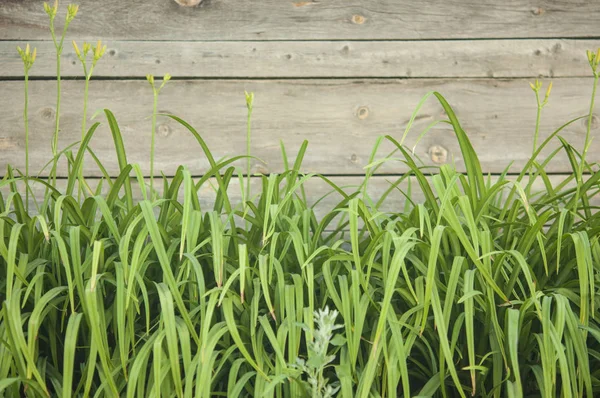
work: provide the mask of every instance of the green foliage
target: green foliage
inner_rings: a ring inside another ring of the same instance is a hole
[[[65,193],[59,191],[54,181],[24,176],[28,183],[45,186],[44,207],[29,210],[23,200],[22,177],[9,166],[0,187],[0,235],[0,394],[9,397],[79,396],[168,397],[258,396],[277,397],[505,396],[588,397],[600,395],[600,216],[593,204],[600,190],[600,168],[585,159],[591,136],[580,153],[558,135],[571,121],[560,127],[534,149],[533,156],[518,176],[485,177],[474,149],[448,102],[438,92],[427,93],[411,120],[428,97],[438,101],[446,113],[455,134],[468,172],[463,174],[448,164],[434,170],[424,167],[403,144],[411,123],[399,142],[392,136],[378,138],[362,185],[341,188],[325,177],[300,173],[306,142],[300,149],[292,166],[282,143],[285,172],[258,177],[260,183],[254,196],[249,195],[249,167],[236,185],[234,163],[251,155],[215,160],[200,134],[184,120],[169,114],[196,138],[211,167],[204,176],[194,177],[184,165],[160,189],[148,188],[138,165],[128,163],[118,122],[110,111],[105,111],[121,173],[114,178],[105,173],[96,191],[89,188],[81,172],[86,152],[105,170],[89,146],[98,122],[84,134],[76,156],[55,150],[51,162],[66,154],[70,172]],[[381,197],[370,198],[365,187],[382,163],[403,161],[411,171],[393,182]],[[311,179],[322,179],[339,200],[319,218],[314,210],[323,203],[305,198],[304,185]],[[561,150],[569,157],[574,172],[554,187],[544,170]],[[417,184],[404,193],[407,199],[404,209],[383,211],[392,191],[408,178]],[[218,196],[211,208],[200,208],[199,191],[208,185],[214,186]],[[385,139],[396,147],[395,152],[378,160],[377,149]],[[587,54],[594,74],[594,94],[598,80],[598,55]],[[253,94],[247,94],[249,144]],[[243,203],[236,203],[229,196],[236,187],[242,190]],[[549,99],[539,100],[540,83],[534,84],[539,110]],[[57,7],[44,6],[53,22]],[[67,21],[73,20],[77,8],[70,8]],[[552,155],[538,161],[541,151]],[[425,201],[415,200],[419,191]]]

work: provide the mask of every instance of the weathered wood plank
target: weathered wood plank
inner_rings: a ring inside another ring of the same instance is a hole
[[[397,188],[391,190],[379,210],[383,212],[401,212],[405,209],[409,186],[408,178],[399,183],[397,177],[388,177],[376,176],[370,178],[367,188],[368,194],[373,201],[378,201],[389,189],[392,184],[396,184]],[[334,208],[343,198],[340,194],[334,191],[331,186],[319,177],[314,177],[305,181],[304,186],[309,206],[315,205],[315,214],[319,220]],[[212,179],[201,187],[198,193],[199,202],[203,211],[208,211],[213,208],[216,196],[216,182]],[[363,177],[331,177],[330,180],[349,194],[353,194],[364,181]],[[242,202],[241,190],[239,186],[239,180],[231,180],[228,193],[232,206],[239,206]],[[416,204],[423,203],[425,199],[414,177],[410,177],[410,198]],[[40,206],[46,188],[41,184],[33,182],[31,186],[36,198],[40,200]],[[537,179],[532,186],[532,193],[535,194],[547,191],[542,179]],[[133,179],[132,184],[135,203],[143,199],[140,186],[137,184],[137,180]],[[251,178],[251,188],[253,194],[259,193],[262,188],[260,178]],[[553,187],[564,181],[567,175],[550,175],[549,180]],[[67,180],[57,180],[55,187],[63,194],[67,185]],[[92,189],[96,189],[99,180],[91,179],[86,181]],[[591,206],[600,206],[600,194],[591,200]],[[0,190],[6,199],[8,191],[7,187],[2,187]],[[183,185],[179,193],[179,200],[183,202]],[[162,181],[156,185],[158,191],[162,193]],[[35,209],[34,201],[30,200],[30,209]],[[511,187],[510,183],[505,189],[505,197]],[[514,176],[509,176],[507,180],[514,181]],[[493,176],[492,181],[496,182],[498,177]],[[103,192],[107,191],[105,182]],[[521,185],[525,186],[526,180]]]
[[[585,54],[586,50],[600,47],[600,40],[575,40],[546,39],[542,40],[497,40],[483,41],[475,40],[443,41],[355,41],[328,42],[312,41],[290,42],[144,42],[122,41],[110,42],[105,56],[97,65],[94,72],[95,77],[144,77],[149,73],[160,75],[168,72],[175,77],[230,77],[249,78],[329,77],[446,77],[582,77],[590,74]],[[1,41],[0,46],[0,77],[23,77],[22,61],[15,48],[24,43],[13,41]],[[55,47],[50,41],[35,41],[30,44],[38,49],[38,57],[29,75],[41,77],[56,76]],[[82,77],[82,67],[70,44],[63,49],[62,76]]]
[[[160,111],[179,115],[199,130],[217,159],[245,153],[246,109],[243,90],[254,91],[256,95],[252,126],[252,153],[267,163],[253,162],[254,171],[278,172],[284,169],[279,147],[280,139],[284,142],[290,155],[294,155],[305,138],[310,142],[302,170],[330,174],[363,174],[377,136],[388,134],[400,139],[414,109],[423,95],[432,89],[441,92],[453,107],[479,155],[484,171],[498,173],[513,162],[513,170],[519,170],[530,157],[535,121],[535,99],[527,80],[471,79],[452,80],[436,79],[369,80],[216,80],[172,81],[162,90],[159,102]],[[146,81],[91,81],[89,115],[107,107],[115,113],[122,131],[130,162],[139,163],[146,175],[149,169],[151,90]],[[187,164],[194,174],[207,172],[208,163],[198,144],[189,132],[172,120],[163,117],[158,120],[155,169],[172,176],[179,164]],[[10,163],[20,168],[24,167],[24,140],[22,114],[22,82],[4,81],[0,85],[0,119],[0,170]],[[30,83],[30,154],[32,170],[39,170],[49,158],[54,124],[55,82],[36,81]],[[541,138],[545,137],[565,122],[588,112],[591,78],[555,79],[551,98],[542,115]],[[441,122],[424,136],[414,152],[428,164],[453,160],[459,169],[464,169],[464,163],[455,137],[449,125]],[[60,148],[80,139],[83,81],[63,81]],[[102,114],[97,119],[103,123],[91,144],[111,175],[119,174],[110,133]],[[431,97],[421,110],[405,144],[412,148],[421,132],[432,122],[445,118],[441,106]],[[581,120],[565,128],[561,134],[577,148],[582,148],[587,122]],[[561,154],[547,167],[546,171],[559,173],[571,170],[566,157]],[[393,174],[407,171],[402,162],[391,162],[380,171]],[[589,151],[589,161],[600,161],[600,140],[595,139]],[[91,159],[86,166],[86,175],[100,175]],[[379,157],[384,157],[392,146],[385,144],[379,152]],[[593,133],[598,135],[598,116],[593,116]]]
[[[584,0],[557,1],[553,0],[518,0],[492,1],[437,0],[424,2],[420,0],[337,0],[321,1],[271,0],[251,1],[229,0],[204,0],[199,7],[180,7],[175,1],[155,0],[150,1],[92,0],[79,0],[80,12],[70,29],[70,37],[94,39],[165,40],[264,40],[410,39],[510,38],[597,37],[597,16],[600,12],[600,2]],[[5,0],[0,8],[0,39],[49,40],[47,17],[40,1]],[[62,20],[66,8],[63,4],[58,19]]]

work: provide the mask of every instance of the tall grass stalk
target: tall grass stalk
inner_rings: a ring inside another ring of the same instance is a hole
[[[61,58],[64,41],[68,27],[78,13],[78,6],[73,4],[68,5],[66,17],[61,36],[58,39],[55,29],[55,20],[58,10],[59,4],[58,0],[55,0],[54,4],[51,8],[48,3],[44,3],[44,8],[49,17],[50,23],[50,32],[56,52],[56,71],[57,91],[56,100],[55,121],[55,125],[51,148],[54,161],[51,173],[51,178],[55,180],[56,176],[58,157],[58,144],[60,120],[61,92]]]
[[[24,109],[23,113],[25,134],[25,173],[26,181],[25,179],[26,189],[26,211],[29,212],[29,190],[30,192],[29,183],[30,178],[29,165],[29,123],[28,112],[29,106],[28,102],[29,98],[29,71],[35,62],[37,51],[35,47],[32,52],[28,43],[24,51],[19,46],[17,49],[23,61],[24,67]]]
[[[592,89],[587,125],[586,136],[583,150],[582,155],[582,159],[581,163],[583,168],[589,146],[591,142],[591,132],[595,100],[598,83],[598,81],[600,78],[600,49],[598,49],[596,53],[589,51],[587,53],[588,61],[592,71],[594,79]]]
[[[252,195],[250,194],[251,160],[251,121],[254,99],[254,94],[252,91],[251,93],[245,92],[246,103],[247,107],[247,121],[246,144],[246,154],[247,158],[246,171],[246,195],[248,198]]]
[[[156,121],[158,110],[158,97],[161,90],[170,79],[171,79],[171,75],[167,73],[164,75],[162,83],[158,88],[155,85],[154,80],[154,76],[150,74],[147,75],[147,79],[151,86],[153,90],[153,107],[152,118],[151,137],[150,160],[150,186],[151,196],[155,198],[154,183],[154,169],[155,147]]]
[[[81,51],[74,40],[72,43],[76,54],[82,65],[84,74],[85,82],[84,87],[83,110],[81,136],[81,141],[83,141],[86,132],[87,114],[88,100],[89,84],[95,67],[100,58],[103,56],[106,50],[106,45],[103,46],[101,40],[98,40],[96,46],[92,46],[90,43],[84,42]],[[88,70],[87,57],[91,50],[92,62]]]
[[[98,61],[104,54],[106,50],[106,45],[102,46],[101,40],[98,40],[97,44],[94,48],[90,43],[84,42],[82,47],[82,51],[80,50],[75,41],[72,42],[74,50],[82,65],[85,79],[83,103],[83,110],[81,134],[81,142],[83,142],[85,137],[87,120],[88,97],[89,89],[89,84],[95,67]],[[84,168],[82,164],[81,171],[81,175],[79,176],[80,184],[78,190],[78,198],[80,199],[83,189],[82,185],[84,182],[83,176]],[[92,62],[88,71],[87,58],[88,54],[91,50],[92,56]]]
[[[551,92],[552,86],[552,81],[548,86],[543,101],[540,100],[540,90],[542,87],[542,82],[536,79],[535,83],[529,83],[536,96],[537,109],[536,116],[536,121],[533,142],[533,149],[532,153],[536,153],[539,136],[540,123],[541,119],[541,114],[542,110],[547,103]]]
[[[588,200],[586,196],[581,197],[580,187],[583,185],[583,175],[585,167],[589,167],[586,162],[587,153],[591,142],[591,131],[597,86],[600,75],[600,71],[599,67],[600,63],[600,48],[595,52],[588,50],[587,53],[587,58],[594,78],[592,88],[589,111],[587,117],[586,135],[580,158],[580,162],[576,168],[575,177],[577,182],[577,186],[573,205],[574,206],[572,219],[574,220],[577,213],[577,209],[580,199],[583,199],[583,207],[589,217],[590,213],[588,206]]]

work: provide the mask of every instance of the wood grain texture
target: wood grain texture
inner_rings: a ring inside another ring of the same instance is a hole
[[[425,2],[420,0],[324,0],[318,1],[282,0],[205,0],[197,7],[182,7],[173,1],[157,0],[135,1],[109,0],[79,0],[80,12],[70,28],[70,37],[85,39],[136,40],[282,40],[410,39],[509,38],[596,37],[600,2],[585,0],[481,0],[434,0]],[[4,0],[0,9],[0,38],[14,40],[49,40],[47,16],[43,11],[42,2],[37,0]],[[63,4],[57,20],[62,20],[67,6]]]
[[[176,77],[241,78],[372,77],[430,78],[435,77],[451,78],[456,77],[576,77],[589,76],[590,72],[585,55],[586,50],[600,47],[600,40],[570,40],[549,39],[545,40],[497,40],[481,41],[475,40],[443,41],[357,41],[245,42],[144,42],[122,41],[109,42],[105,56],[94,69],[95,77],[144,77],[149,73],[161,75],[167,72]],[[15,48],[24,43],[13,41],[0,41],[0,77],[23,77],[22,61]],[[38,57],[29,75],[41,77],[54,77],[56,73],[55,48],[51,42],[35,41],[30,44],[38,49]],[[63,76],[82,77],[82,67],[70,43],[63,51],[61,72]]]
[[[310,141],[302,170],[327,174],[363,174],[377,136],[389,134],[400,140],[413,111],[424,94],[432,90],[440,91],[453,107],[479,156],[485,172],[499,173],[512,162],[512,171],[519,171],[530,157],[536,113],[535,98],[527,80],[469,79],[455,80],[433,79],[388,79],[384,80],[218,80],[172,81],[161,91],[158,111],[177,115],[186,120],[202,134],[216,159],[245,153],[246,111],[243,90],[255,91],[255,107],[252,124],[252,154],[265,162],[253,161],[253,170],[265,173],[283,171],[283,165],[279,142],[283,141],[292,160],[304,139]],[[148,174],[149,162],[152,98],[151,89],[146,81],[91,81],[89,116],[107,107],[114,112],[121,128],[130,163],[140,163],[144,173]],[[193,136],[179,124],[165,117],[158,117],[155,169],[172,176],[179,164],[186,164],[195,175],[207,172],[209,164]],[[23,85],[19,81],[0,82],[0,91],[7,94],[0,97],[0,169],[4,171],[8,163],[24,169],[24,139],[22,113]],[[38,171],[50,158],[50,144],[54,126],[55,82],[35,81],[30,84],[30,148],[31,170]],[[555,79],[551,98],[542,115],[540,141],[568,120],[588,113],[591,78]],[[424,136],[414,152],[427,164],[444,161],[455,163],[458,169],[463,170],[464,164],[454,133],[448,124],[440,123]],[[83,81],[63,81],[60,148],[80,140]],[[92,141],[92,147],[113,176],[119,173],[111,135],[101,112],[95,120],[103,122]],[[424,104],[404,144],[412,148],[423,130],[434,121],[447,118],[438,102],[432,97]],[[577,148],[583,147],[587,121],[580,120],[566,128],[561,135]],[[562,173],[570,170],[567,158],[561,154],[546,168],[547,172]],[[379,171],[386,173],[401,173],[408,170],[403,163],[394,160]],[[588,161],[600,161],[600,140],[595,138],[589,151]],[[100,175],[90,158],[85,167],[85,175]],[[600,124],[597,116],[593,116],[592,133],[597,136]],[[384,143],[377,154],[384,157],[393,146]],[[67,168],[61,167],[60,173],[65,176]],[[560,145],[556,139],[551,147]]]
[[[387,213],[404,211],[406,207],[406,195],[410,196],[414,204],[424,203],[424,197],[415,178],[405,179],[398,184],[398,177],[390,177],[376,176],[370,178],[367,188],[367,193],[373,201],[378,201],[388,191],[392,184],[397,185],[389,193],[379,210]],[[315,213],[318,219],[329,213],[343,198],[340,194],[334,191],[330,185],[318,177],[313,177],[303,183],[309,206],[315,205]],[[212,179],[198,190],[198,196],[201,209],[206,212],[212,210],[216,196],[216,181]],[[348,194],[352,194],[364,181],[363,177],[331,177],[330,180]],[[232,180],[228,190],[228,195],[233,206],[242,205],[242,196],[238,180]],[[132,189],[135,203],[143,199],[140,187],[135,179],[132,179]],[[42,201],[45,189],[43,185],[34,182],[31,186],[36,198]],[[546,188],[541,179],[537,179],[532,186],[532,194],[545,192]],[[564,181],[567,175],[550,175],[549,180],[553,187]],[[262,187],[260,178],[252,178],[251,189],[254,194],[260,192]],[[65,191],[67,180],[57,180],[56,187],[61,193]],[[600,206],[600,194],[591,200],[591,206]],[[95,179],[86,181],[92,189],[96,188],[99,180]],[[6,199],[8,191],[7,187],[1,187],[0,191]],[[179,200],[183,202],[183,185],[179,193]],[[511,187],[509,183],[505,189],[505,198]],[[35,209],[34,201],[30,199],[30,208]],[[163,190],[161,181],[157,185],[159,191]],[[497,177],[490,177],[493,182],[497,181]],[[507,180],[514,181],[515,177],[509,177]],[[522,181],[522,186],[526,186],[526,181]],[[105,182],[103,187],[108,187]],[[408,208],[412,207],[409,202]]]

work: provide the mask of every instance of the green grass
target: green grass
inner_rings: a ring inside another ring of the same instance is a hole
[[[447,100],[437,92],[426,94],[411,121],[425,100],[440,102],[462,151],[467,173],[458,173],[454,167],[426,168],[402,145],[411,123],[400,141],[391,136],[378,138],[361,185],[342,189],[323,176],[301,174],[306,142],[291,163],[282,143],[285,172],[257,177],[261,184],[250,196],[249,179],[236,172],[233,163],[250,155],[215,160],[199,132],[176,116],[166,114],[193,134],[211,166],[203,177],[194,177],[184,165],[158,189],[144,179],[139,167],[128,163],[117,119],[106,109],[104,122],[110,127],[120,169],[119,176],[104,175],[96,191],[87,186],[81,170],[86,152],[102,165],[88,145],[99,124],[88,129],[80,144],[59,152],[53,147],[53,163],[60,155],[68,159],[70,172],[65,192],[57,190],[54,179],[36,178],[9,167],[0,183],[0,320],[0,395],[36,397],[213,397],[217,396],[318,397],[474,396],[497,397],[592,397],[600,394],[600,214],[594,204],[600,190],[600,169],[585,159],[590,140],[590,126],[581,152],[559,137],[571,120],[537,144],[541,104],[537,90],[538,110],[534,154],[518,176],[485,177],[474,149]],[[401,161],[411,170],[396,181],[382,197],[372,198],[366,193],[369,180],[383,163]],[[317,218],[317,198],[306,198],[303,187],[311,179],[324,179],[338,203]],[[545,170],[559,152],[567,153],[573,172],[553,186]],[[396,185],[410,177],[418,184],[408,190],[406,206],[387,212]],[[211,208],[201,208],[197,192],[212,183],[218,194]],[[47,194],[28,209],[27,186],[41,184]],[[598,80],[598,55],[589,53],[594,93]],[[397,151],[381,158],[377,149],[387,139]],[[245,202],[237,203],[228,195],[240,188]],[[253,96],[248,95],[248,140]],[[543,190],[533,190],[534,182],[542,181]],[[417,192],[426,199],[416,202]]]

